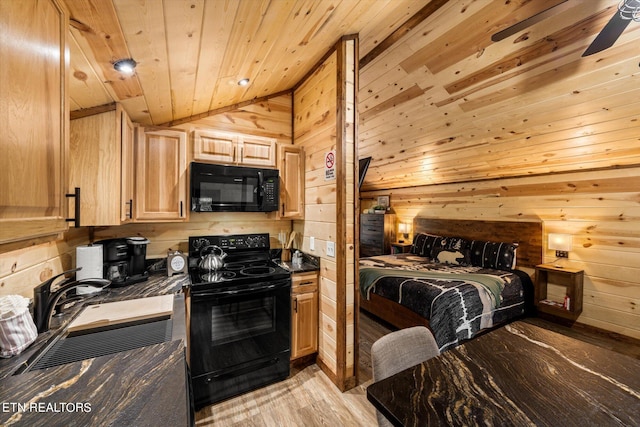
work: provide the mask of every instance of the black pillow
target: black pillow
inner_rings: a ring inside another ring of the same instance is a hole
[[[415,255],[431,258],[432,256],[432,250],[436,241],[443,238],[441,236],[433,235],[425,233],[419,233],[414,236],[413,244],[411,249],[411,253]]]
[[[502,270],[511,270],[515,268],[517,243],[496,242],[484,241],[477,241],[475,240],[471,242],[470,255],[470,261],[471,265],[480,267],[497,269]]]

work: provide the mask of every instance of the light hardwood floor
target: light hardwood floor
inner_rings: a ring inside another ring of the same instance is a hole
[[[226,401],[207,407],[196,413],[196,426],[262,426],[266,427],[293,426],[377,426],[374,407],[366,399],[366,388],[371,382],[370,346],[377,339],[390,331],[389,327],[376,322],[366,315],[360,315],[360,362],[359,367],[360,385],[342,394],[315,364],[297,372],[292,372],[291,377],[283,381]]]
[[[360,356],[359,371],[360,385],[342,394],[315,364],[300,371],[295,372],[286,380],[220,403],[209,406],[196,413],[196,426],[258,426],[262,427],[299,426],[335,426],[376,426],[375,410],[366,397],[366,388],[372,381],[370,349],[373,342],[393,329],[389,325],[383,324],[361,311],[359,329]],[[640,345],[634,342],[622,341],[590,331],[562,326],[539,318],[529,318],[528,321],[542,327],[640,359]]]

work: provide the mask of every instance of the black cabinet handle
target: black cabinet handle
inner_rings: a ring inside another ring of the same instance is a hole
[[[183,217],[183,201],[180,201],[180,217]]]
[[[75,218],[66,218],[66,222],[74,222],[74,227],[80,227],[80,187],[75,187],[74,193],[67,193],[65,196],[68,198],[75,198],[75,210],[74,214]]]
[[[285,203],[282,203],[282,216],[286,215],[285,214]]]
[[[298,308],[298,303],[297,305],[298,301],[297,298],[298,297],[294,298],[294,310],[297,314]]]
[[[128,218],[131,219],[132,219],[132,199],[131,199],[127,202],[124,203],[129,205],[129,211],[127,215]]]

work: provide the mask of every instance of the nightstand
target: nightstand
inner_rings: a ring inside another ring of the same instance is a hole
[[[575,320],[582,312],[584,271],[582,270],[556,266],[547,264],[542,264],[535,267],[535,304],[539,312],[556,316],[571,320]],[[566,294],[568,298],[569,308],[565,308],[562,301],[554,301],[547,299],[547,288],[548,283],[566,287]]]
[[[391,254],[408,253],[410,252],[412,245],[412,243],[407,243],[393,242],[395,243],[391,243]]]

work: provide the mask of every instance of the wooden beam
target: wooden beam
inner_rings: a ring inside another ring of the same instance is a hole
[[[89,108],[74,111],[70,112],[70,119],[72,120],[90,116],[103,113],[109,111],[116,110],[116,102]]]
[[[171,127],[205,118],[211,116],[220,114],[239,109],[246,106],[266,101],[272,98],[275,98],[284,95],[289,95],[294,92],[290,89],[282,91],[262,97],[256,98],[227,106],[212,110],[202,113],[157,125],[163,127]]]

